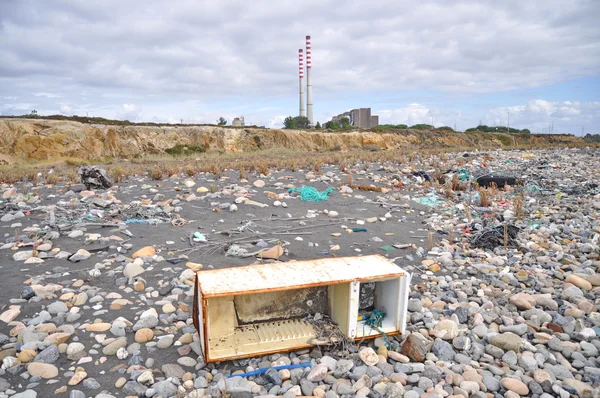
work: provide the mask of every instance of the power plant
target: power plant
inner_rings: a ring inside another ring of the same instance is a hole
[[[309,125],[314,127],[313,106],[312,93],[311,70],[311,37],[306,35],[306,72],[307,94],[307,117],[309,121]]]
[[[306,110],[304,100],[304,80],[303,82],[304,74],[303,53],[303,49],[299,49],[299,105],[299,116],[306,116]]]
[[[307,117],[310,127],[314,126],[314,124],[312,94],[311,69],[311,37],[306,35],[306,105],[305,103],[304,76],[305,72],[304,67],[304,58],[303,49],[299,49],[298,53],[299,61],[299,116],[303,117]]]

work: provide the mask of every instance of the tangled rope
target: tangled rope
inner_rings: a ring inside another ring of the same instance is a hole
[[[391,349],[392,345],[389,339],[383,330],[380,329],[383,323],[383,319],[385,318],[386,314],[385,310],[381,309],[374,309],[371,313],[364,321],[364,325],[368,326],[372,329],[376,330],[381,333],[385,343],[386,348]]]
[[[301,200],[309,202],[317,202],[324,201],[329,199],[329,194],[334,191],[332,188],[328,188],[324,191],[320,192],[313,187],[309,186],[304,186],[301,188],[292,188],[288,190],[288,193],[299,192]]]

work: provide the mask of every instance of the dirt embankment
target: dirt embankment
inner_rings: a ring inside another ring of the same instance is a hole
[[[0,162],[7,162],[11,159],[27,159],[44,160],[61,157],[70,157],[91,160],[96,160],[109,157],[124,158],[148,154],[160,154],[177,145],[194,145],[217,151],[242,152],[264,149],[282,148],[303,151],[316,151],[365,149],[402,149],[485,148],[514,147],[529,145],[537,146],[586,145],[582,138],[566,135],[525,135],[492,134],[479,132],[459,133],[440,131],[401,130],[383,133],[375,132],[323,132],[249,128],[244,129],[210,126],[114,126],[87,124],[71,121],[11,118],[0,120]]]

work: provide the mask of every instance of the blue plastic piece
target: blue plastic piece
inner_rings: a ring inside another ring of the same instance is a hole
[[[264,368],[260,368],[256,370],[249,372],[241,374],[235,374],[228,376],[228,378],[237,377],[237,376],[242,377],[246,377],[258,375],[266,373],[271,367],[266,367]],[[272,368],[276,370],[288,369],[303,368],[308,367],[312,367],[312,362],[304,362],[305,363],[287,365],[276,366]]]

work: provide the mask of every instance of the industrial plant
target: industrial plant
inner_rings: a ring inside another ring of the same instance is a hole
[[[340,121],[344,118],[348,118],[350,121],[350,125],[354,127],[367,129],[377,127],[379,124],[379,116],[371,114],[371,108],[361,108],[357,109],[353,109],[351,110],[333,117],[332,120],[335,121]]]
[[[304,116],[308,118],[310,127],[314,126],[313,106],[312,93],[311,70],[312,63],[311,56],[311,37],[306,35],[306,109],[304,103],[304,70],[303,49],[299,49],[299,116]]]

